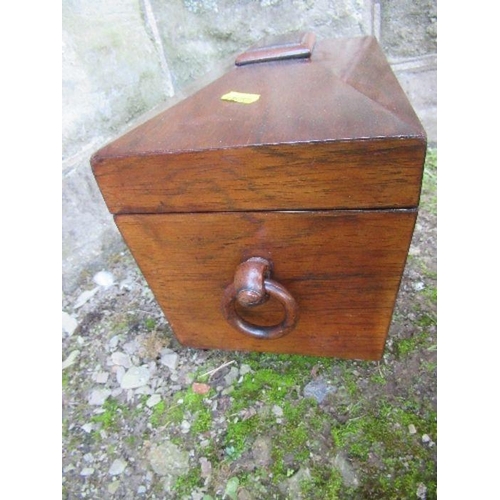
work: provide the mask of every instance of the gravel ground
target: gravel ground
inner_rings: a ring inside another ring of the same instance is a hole
[[[436,187],[436,153],[429,151],[420,211],[383,360],[378,363],[295,356],[198,350],[180,347],[147,285],[127,250],[117,254],[99,274],[82,276],[80,287],[72,295],[63,295],[62,372],[62,494],[65,499],[143,498],[202,499],[228,498],[234,499],[436,498]]]

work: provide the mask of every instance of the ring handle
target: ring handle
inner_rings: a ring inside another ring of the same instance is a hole
[[[225,289],[222,304],[222,309],[224,316],[228,323],[242,333],[258,339],[274,339],[282,337],[294,329],[298,318],[298,306],[292,295],[279,283],[270,278],[272,265],[269,260],[259,257],[253,257],[240,264],[236,270],[233,282]],[[279,324],[268,326],[261,326],[250,323],[241,318],[235,308],[235,301],[245,307],[254,307],[268,301],[270,296],[278,300],[284,308],[284,318]]]

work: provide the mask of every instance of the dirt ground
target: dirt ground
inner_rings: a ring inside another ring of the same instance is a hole
[[[176,340],[152,294],[127,250],[116,255],[99,275],[82,275],[80,287],[71,295],[63,296],[62,375],[62,490],[64,499],[91,498],[208,499],[436,499],[436,451],[437,447],[436,382],[437,333],[436,320],[436,195],[437,151],[429,149],[425,170],[421,207],[382,362],[367,362],[298,356],[197,350],[182,347]]]

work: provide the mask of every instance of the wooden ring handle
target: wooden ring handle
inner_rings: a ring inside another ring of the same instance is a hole
[[[224,316],[228,323],[242,333],[260,339],[275,339],[283,336],[290,332],[295,327],[298,317],[298,309],[296,301],[288,291],[280,284],[270,278],[272,264],[268,260],[258,257],[253,257],[239,265],[235,273],[234,281],[225,289],[222,304],[222,309]],[[237,300],[243,307],[254,307],[267,301],[270,296],[276,298],[284,308],[284,318],[279,324],[270,326],[258,326],[243,320],[238,314],[234,306]]]

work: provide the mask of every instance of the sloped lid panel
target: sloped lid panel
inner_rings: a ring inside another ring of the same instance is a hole
[[[425,132],[391,70],[374,37],[318,41],[310,59],[268,62],[237,67],[191,97],[171,108],[97,152],[92,161],[94,172],[110,210],[117,213],[140,212],[273,209],[399,207],[417,205],[425,144]],[[223,101],[220,97],[232,91],[259,95],[258,100],[249,104]],[[373,180],[366,193],[354,193],[356,186],[349,181],[365,175]],[[374,160],[368,165],[360,158],[353,163],[343,159],[347,150],[350,155],[370,153]],[[301,159],[302,165],[287,169],[294,154]],[[280,184],[290,180],[291,193],[280,193]],[[378,175],[382,184],[392,181],[393,189],[383,189],[377,182]],[[244,184],[257,195],[244,196]],[[293,189],[299,179],[304,195]],[[277,184],[273,186],[269,179],[271,175]],[[396,194],[398,184],[403,197]],[[367,140],[379,144],[367,146]],[[307,184],[307,178],[311,178],[311,189]],[[322,181],[313,182],[318,174]]]

